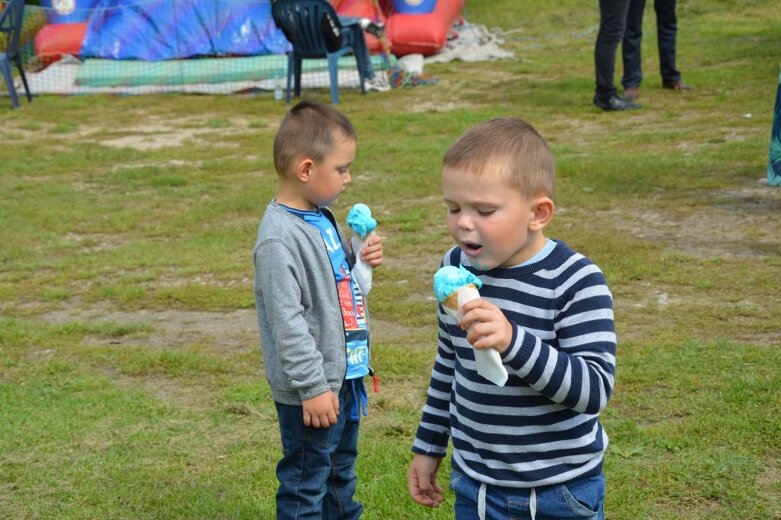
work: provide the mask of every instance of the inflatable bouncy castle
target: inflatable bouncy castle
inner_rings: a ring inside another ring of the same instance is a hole
[[[271,17],[271,0],[41,0],[41,7],[27,6],[25,17],[36,15],[35,30],[29,38],[29,54],[34,54],[25,67],[33,73],[33,90],[39,93],[70,93],[115,92],[139,93],[180,91],[211,92],[232,92],[254,88],[273,89],[272,81],[285,74],[287,53],[291,46]],[[385,36],[381,42],[372,35],[365,34],[375,70],[394,68],[396,58],[412,54],[432,55],[440,51],[446,43],[454,23],[460,20],[464,0],[330,0],[340,15],[364,17],[385,23]],[[322,68],[322,64],[306,61],[312,75]],[[344,69],[354,69],[354,58],[344,59]],[[345,74],[350,87],[358,84],[349,74]],[[61,60],[66,55],[76,59]],[[212,85],[203,91],[204,84]]]
[[[47,9],[47,24],[42,27],[35,38],[35,50],[42,64],[48,64],[67,54],[83,58],[90,57],[117,59],[141,59],[149,61],[214,54],[244,55],[285,52],[285,45],[274,32],[269,2],[223,2],[212,0],[183,0],[176,2],[161,0],[42,0],[41,5]],[[337,12],[342,15],[364,17],[384,22],[391,52],[397,56],[415,53],[431,56],[444,46],[450,29],[461,13],[463,0],[333,0]],[[247,44],[247,35],[251,33],[275,40],[268,45]],[[370,51],[379,52],[382,47],[376,37],[366,34]],[[166,42],[166,32],[180,35]],[[157,50],[149,49],[156,44]]]

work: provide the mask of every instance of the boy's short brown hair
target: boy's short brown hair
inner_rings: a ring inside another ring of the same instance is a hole
[[[312,101],[301,101],[289,110],[283,119],[275,137],[273,148],[274,165],[278,175],[288,175],[296,159],[300,157],[306,157],[317,163],[323,160],[335,147],[335,142],[339,137],[355,140],[356,136],[355,130],[352,124],[346,116],[331,106]]]
[[[555,164],[553,156],[547,143],[532,125],[520,119],[506,117],[492,119],[470,128],[447,150],[443,162],[443,167],[462,170],[478,177],[487,171],[495,171],[503,175],[507,180],[509,185],[528,197],[545,196],[553,197],[555,174]]]

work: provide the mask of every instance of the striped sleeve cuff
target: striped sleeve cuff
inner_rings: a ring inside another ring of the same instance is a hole
[[[532,369],[537,350],[537,339],[534,335],[526,333],[524,329],[519,326],[514,324],[513,331],[513,337],[509,347],[502,356],[503,362],[509,366],[518,375],[522,377]]]

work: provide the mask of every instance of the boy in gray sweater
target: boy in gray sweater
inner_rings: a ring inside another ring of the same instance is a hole
[[[348,118],[328,105],[304,101],[293,107],[282,121],[274,142],[274,160],[278,178],[278,191],[261,220],[254,252],[255,276],[255,298],[266,374],[279,417],[283,456],[275,469],[280,483],[276,497],[277,519],[360,518],[363,505],[353,500],[356,484],[355,465],[359,419],[367,400],[362,378],[369,373],[369,342],[368,319],[364,296],[350,273],[357,253],[374,268],[384,260],[380,236],[373,238],[362,251],[351,252],[337,222],[327,206],[335,201],[351,181],[350,168],[356,156],[356,134]]]

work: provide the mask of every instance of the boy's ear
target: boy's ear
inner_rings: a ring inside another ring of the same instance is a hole
[[[530,231],[539,231],[546,227],[552,219],[554,212],[554,202],[548,197],[538,197],[532,201],[531,209],[533,212],[533,216],[529,224]]]
[[[296,165],[294,175],[300,182],[304,183],[309,182],[314,164],[312,160],[308,158],[304,158],[299,161]]]

